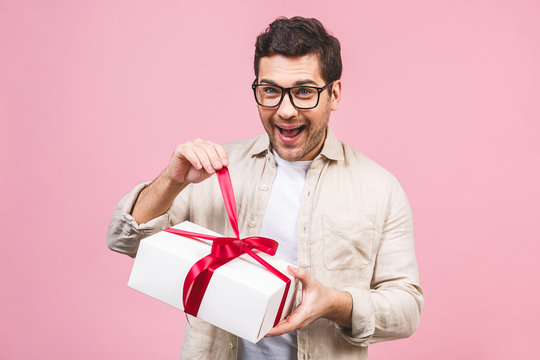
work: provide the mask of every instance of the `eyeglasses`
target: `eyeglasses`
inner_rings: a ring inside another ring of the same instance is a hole
[[[281,103],[286,93],[288,93],[290,101],[295,108],[300,109],[313,109],[318,105],[321,93],[335,82],[333,81],[323,87],[307,86],[296,86],[285,88],[277,85],[265,84],[256,84],[256,79],[252,85],[252,86],[257,104],[263,107],[271,108],[276,107]]]

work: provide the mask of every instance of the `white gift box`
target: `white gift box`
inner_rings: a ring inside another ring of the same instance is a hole
[[[285,282],[272,273],[247,254],[243,255],[218,268],[213,274],[200,306],[197,317],[220,328],[254,343],[261,339],[273,326],[285,289]],[[182,300],[183,286],[185,278],[193,264],[211,252],[211,241],[199,241],[162,231],[141,241],[128,284],[132,288],[184,311]],[[258,255],[292,280],[281,318],[285,318],[291,312],[298,281],[287,273],[287,262],[255,250]],[[172,227],[176,229],[217,236],[221,235],[187,221]]]

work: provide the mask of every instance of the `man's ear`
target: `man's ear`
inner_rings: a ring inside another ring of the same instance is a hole
[[[341,80],[335,80],[333,84],[332,85],[332,91],[330,100],[331,102],[331,110],[334,111],[338,109],[341,96],[341,92],[342,86]]]

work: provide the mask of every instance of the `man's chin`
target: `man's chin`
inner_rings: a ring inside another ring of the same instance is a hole
[[[301,149],[290,149],[282,147],[281,146],[277,147],[274,146],[273,148],[277,153],[280,158],[287,161],[296,161],[300,160],[303,156]]]

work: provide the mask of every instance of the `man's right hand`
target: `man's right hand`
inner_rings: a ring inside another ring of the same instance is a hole
[[[141,192],[133,207],[131,214],[138,224],[144,223],[165,213],[169,208],[178,194],[187,186],[191,183],[198,183],[210,177],[215,171],[220,169],[229,165],[228,157],[226,151],[223,146],[210,141],[205,141],[200,139],[196,139],[177,146],[173,154],[170,159],[168,167],[147,187]]]
[[[200,139],[196,139],[177,146],[170,160],[166,173],[169,178],[173,183],[186,185],[190,183],[198,183],[210,177],[215,171],[229,165],[228,157],[224,147],[211,141],[205,141]]]

